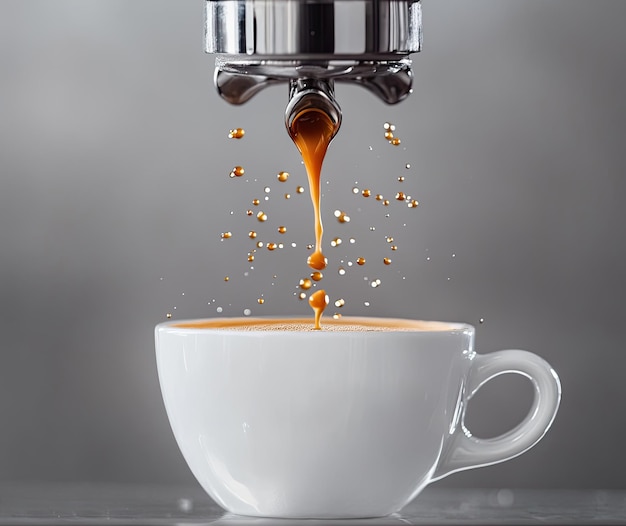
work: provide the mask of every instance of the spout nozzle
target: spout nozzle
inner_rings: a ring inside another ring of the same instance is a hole
[[[320,111],[326,114],[332,124],[333,128],[332,139],[337,133],[341,124],[341,110],[334,96],[334,90],[333,81],[329,79],[298,78],[290,80],[290,91],[289,102],[285,111],[285,124],[289,134],[293,139],[293,124],[296,118],[304,112],[312,110],[316,111]]]

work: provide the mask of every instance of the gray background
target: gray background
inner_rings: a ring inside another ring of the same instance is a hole
[[[212,90],[212,59],[202,53],[202,1],[1,0],[0,5],[0,366],[0,480],[193,482],[172,438],[160,396],[153,354],[153,326],[171,312],[175,318],[213,316],[220,305],[226,315],[240,315],[246,307],[255,314],[308,313],[308,307],[293,297],[296,281],[306,273],[304,245],[312,240],[310,205],[307,196],[280,197],[305,181],[299,157],[281,125],[287,89],[274,86],[240,109],[227,106]],[[415,94],[398,107],[387,107],[359,87],[340,86],[337,91],[345,122],[328,155],[324,174],[326,241],[337,235],[358,240],[327,251],[335,268],[338,260],[366,254],[369,263],[340,280],[333,270],[324,282],[333,297],[346,297],[344,312],[467,321],[476,324],[479,352],[511,347],[531,349],[548,359],[562,376],[563,405],[551,432],[530,452],[508,463],[452,476],[439,484],[451,486],[625,487],[623,442],[626,432],[625,399],[625,183],[626,3],[616,0],[424,1],[425,51],[415,58]],[[485,437],[502,431],[517,421],[529,405],[530,389],[522,379],[508,376],[495,380],[477,396],[468,416],[470,427]],[[264,206],[271,219],[259,236],[269,241],[282,221],[298,244],[273,254],[259,252],[254,270],[248,269],[246,233],[251,223],[244,213],[266,184],[273,190]],[[390,196],[401,187],[421,202],[415,211],[393,202],[388,209],[351,193],[354,182]],[[384,121],[392,121],[403,144],[395,149],[382,139]],[[399,247],[390,268],[379,263],[388,249],[383,235],[393,234]],[[353,217],[350,225],[338,225],[332,213],[341,207]],[[227,131],[239,125],[248,131],[243,141],[227,140]],[[244,165],[248,181],[227,178],[234,164]],[[274,177],[279,169],[291,172],[291,180],[281,187]],[[373,290],[363,278],[381,278],[382,286]],[[226,243],[218,240],[225,229],[236,234]]]

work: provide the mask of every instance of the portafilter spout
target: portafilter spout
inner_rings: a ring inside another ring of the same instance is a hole
[[[325,79],[315,79],[306,78],[302,79],[291,79],[289,101],[285,111],[285,124],[289,134],[293,137],[293,124],[296,118],[308,111],[312,109],[325,113],[333,127],[333,132],[331,138],[335,136],[339,129],[342,117],[341,110],[334,96],[333,86],[332,82]]]

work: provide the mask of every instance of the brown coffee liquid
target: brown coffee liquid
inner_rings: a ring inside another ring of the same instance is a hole
[[[314,210],[315,232],[316,240],[314,253],[308,257],[308,265],[315,270],[323,270],[327,264],[327,260],[323,254],[321,249],[323,230],[320,211],[321,170],[327,149],[334,135],[335,127],[326,113],[316,109],[307,109],[297,115],[291,125],[290,131],[293,140],[302,155],[308,177],[311,198]]]
[[[310,296],[309,301],[310,306],[314,309],[315,318],[314,329],[317,330],[321,330],[321,317],[325,309],[329,302],[329,299],[324,290],[318,290]]]
[[[401,332],[445,331],[462,328],[462,326],[441,322],[389,318],[359,317],[344,316],[339,319],[329,319],[325,321],[324,332]],[[190,329],[211,329],[245,331],[269,331],[286,332],[315,331],[308,318],[242,318],[217,318],[187,322],[179,322],[171,325],[175,328]]]
[[[335,128],[330,118],[325,112],[315,109],[306,109],[295,117],[290,128],[290,134],[301,154],[307,173],[311,198],[314,210],[315,234],[316,239],[314,252],[309,256],[307,262],[310,267],[315,270],[316,282],[323,278],[320,271],[326,268],[327,260],[322,251],[322,244],[323,228],[320,211],[321,191],[321,169],[329,145],[334,135]],[[321,316],[328,302],[328,298],[324,290],[319,290],[310,296],[309,302],[315,313],[315,330],[321,329]]]

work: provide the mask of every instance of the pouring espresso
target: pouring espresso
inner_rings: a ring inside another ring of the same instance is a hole
[[[410,94],[412,81],[410,53],[421,51],[422,38],[421,0],[249,0],[244,3],[234,0],[206,0],[205,50],[216,55],[214,83],[220,96],[232,104],[243,104],[266,86],[286,82],[289,87],[289,99],[285,111],[285,122],[288,133],[301,154],[306,168],[314,213],[315,250],[308,258],[307,264],[318,273],[326,267],[328,261],[322,252],[323,230],[320,211],[320,181],[322,164],[329,145],[340,128],[342,115],[334,94],[334,81],[355,83],[368,89],[389,105],[398,103]],[[326,294],[320,289],[309,300],[315,312],[315,328],[319,330]]]

